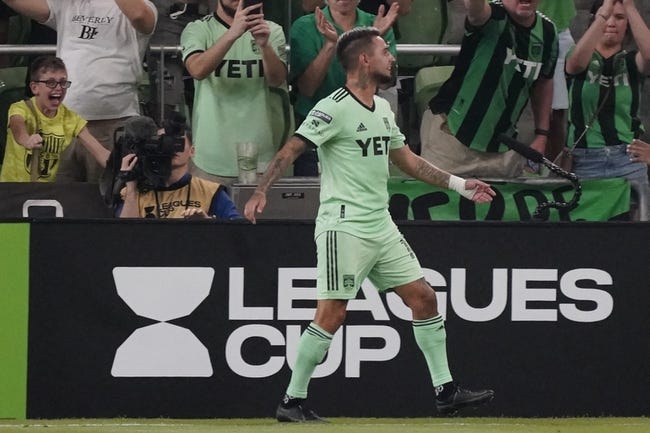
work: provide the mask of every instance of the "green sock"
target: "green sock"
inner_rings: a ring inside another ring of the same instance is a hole
[[[422,320],[413,320],[413,327],[415,339],[417,343],[424,355],[429,369],[434,387],[452,381],[452,377],[449,370],[446,349],[446,334],[443,318],[439,315],[433,318]]]
[[[291,397],[306,398],[308,385],[314,371],[317,366],[324,358],[330,346],[333,336],[312,322],[303,333],[300,340],[298,348],[296,361],[286,393]]]

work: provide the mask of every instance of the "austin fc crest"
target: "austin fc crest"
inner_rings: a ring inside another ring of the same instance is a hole
[[[354,275],[343,275],[343,285],[345,289],[349,290],[354,289],[355,285],[355,279]]]

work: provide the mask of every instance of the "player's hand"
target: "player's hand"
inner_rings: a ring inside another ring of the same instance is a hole
[[[259,191],[255,191],[249,199],[245,205],[244,214],[245,217],[254,224],[257,222],[255,217],[256,213],[262,213],[266,205],[266,194]]]
[[[386,13],[384,5],[380,5],[375,19],[373,23],[373,26],[378,29],[382,37],[390,29],[396,20],[398,16],[399,10],[399,3],[397,2],[393,2]]]
[[[470,190],[475,190],[471,200],[477,203],[484,203],[491,202],[496,193],[490,186],[490,185],[482,181],[475,179],[466,179],[465,184],[465,189]]]
[[[182,216],[186,219],[204,219],[209,218],[211,217],[202,210],[203,209],[197,208],[187,208],[189,209],[186,209],[182,212]]]
[[[39,149],[43,147],[43,138],[38,134],[31,134],[23,145],[26,149]]]

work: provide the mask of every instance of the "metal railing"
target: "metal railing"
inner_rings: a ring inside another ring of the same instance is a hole
[[[398,54],[444,55],[456,56],[460,50],[460,45],[430,44],[396,44]],[[52,54],[56,53],[56,45],[0,45],[0,54],[20,55],[29,54]],[[160,57],[158,65],[158,83],[164,83],[165,56],[162,54],[173,53],[180,53],[183,48],[179,45],[150,45],[149,50],[155,52],[160,53]],[[157,91],[159,92],[160,118],[164,118],[165,97],[164,92],[164,86],[160,85]],[[286,48],[289,53],[290,49],[288,44]]]
[[[460,45],[432,44],[396,44],[398,54],[444,55],[455,56],[460,52]],[[56,51],[56,45],[4,45],[0,44],[0,54],[22,55],[27,54],[54,54]],[[648,198],[650,194],[644,187],[637,182],[630,182],[631,187],[638,198],[638,214],[635,219],[642,221],[648,221],[650,217]],[[171,53],[180,53],[183,48],[179,45],[150,45],[149,50],[160,53],[160,59],[158,67],[159,83],[163,82],[162,76],[164,69],[165,56],[162,54]],[[161,118],[164,118],[164,89],[161,85],[159,98],[161,110]],[[553,182],[549,179],[539,179],[539,182],[544,183]],[[287,49],[289,52],[290,48],[287,44]]]

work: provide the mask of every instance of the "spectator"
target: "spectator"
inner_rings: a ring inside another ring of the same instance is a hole
[[[537,0],[506,0],[496,3],[489,3],[485,0],[463,0],[467,11],[466,31],[452,76],[443,85],[438,93],[430,102],[430,109],[424,113],[421,128],[422,156],[454,174],[484,177],[513,177],[521,174],[525,160],[513,151],[500,152],[504,149],[498,137],[500,133],[516,136],[516,124],[523,109],[530,98],[533,110],[536,135],[530,146],[540,152],[544,152],[549,131],[552,91],[552,78],[557,58],[557,36],[554,24],[536,12]]]
[[[569,102],[565,70],[565,59],[569,49],[575,44],[569,27],[577,13],[574,1],[540,0],[538,9],[555,23],[558,34],[558,58],[553,78],[553,89],[552,110],[549,131],[549,136],[546,148],[546,157],[552,161],[566,144],[567,118],[567,110],[569,106]]]
[[[164,181],[164,185],[149,187],[138,184],[139,180],[134,174],[134,168],[139,163],[138,158],[134,153],[123,156],[120,175],[126,181],[126,185],[121,194],[123,202],[118,205],[117,213],[120,217],[159,218],[217,218],[227,220],[238,219],[240,216],[224,187],[217,183],[192,176],[189,172],[190,161],[195,151],[192,141],[192,134],[190,128],[182,127],[180,131],[172,132],[167,128],[161,130],[160,139],[171,137],[175,141],[174,145],[179,145],[183,148],[172,157],[170,174]],[[184,126],[185,118],[181,117]]]
[[[164,54],[164,69],[162,73],[162,83],[159,69],[161,53],[157,51],[148,50],[146,54],[146,60],[151,92],[147,107],[147,114],[160,125],[165,118],[165,114],[174,111],[183,112],[186,106],[191,113],[192,100],[194,92],[193,82],[184,67],[180,54],[176,52],[168,52]],[[190,22],[200,19],[207,14],[206,0],[152,0],[156,5],[158,12],[158,20],[156,28],[150,40],[150,46],[175,46],[180,45],[180,37],[183,30]],[[161,107],[161,85],[163,90],[165,107]]]
[[[566,59],[566,70],[568,77],[570,103],[568,141],[576,144],[573,150],[575,174],[582,178],[622,177],[648,185],[647,166],[643,161],[627,156],[627,149],[643,133],[643,126],[638,117],[638,113],[643,77],[650,72],[650,31],[638,11],[633,0],[597,0],[591,8],[591,24]],[[639,50],[624,50],[626,35],[632,35]]]
[[[57,55],[64,60],[68,68],[70,81],[75,83],[68,94],[67,105],[88,120],[88,129],[108,150],[113,148],[113,133],[127,117],[139,115],[137,84],[143,74],[142,61],[149,38],[155,28],[157,13],[154,5],[148,0],[68,0],[64,1],[46,0],[2,0],[16,11],[50,27],[57,31]],[[99,181],[102,169],[84,147],[73,142],[62,157],[57,181]]]
[[[64,62],[59,58],[51,56],[40,56],[32,62],[30,74],[30,89],[35,96],[28,101],[14,102],[8,111],[9,127],[3,165],[0,174],[0,182],[27,182],[31,180],[42,182],[53,182],[57,176],[61,154],[71,143],[73,137],[77,137],[101,167],[105,167],[110,152],[97,141],[88,130],[86,121],[62,103],[70,86]],[[38,157],[38,173],[33,176],[31,171],[33,157]]]
[[[355,3],[336,0],[328,0],[324,9],[316,8],[314,14],[306,15],[296,20],[291,27],[291,73],[290,82],[296,87],[296,101],[294,107],[296,125],[300,125],[318,101],[345,84],[345,72],[335,57],[335,47],[340,34],[355,27],[373,25],[378,28],[389,45],[392,54],[396,55],[395,39],[391,26],[397,17],[398,3],[394,3],[384,16],[377,17],[357,8]],[[316,149],[309,149],[298,158],[294,164],[294,176],[315,176],[319,174]]]
[[[263,171],[277,149],[278,144],[272,141],[270,115],[267,110],[270,86],[277,87],[285,84],[287,76],[285,38],[281,27],[276,23],[264,20],[263,11],[257,6],[243,7],[243,0],[220,0],[214,15],[203,20],[190,23],[183,32],[181,38],[185,66],[195,81],[195,92],[193,112],[193,132],[196,148],[191,171],[194,175],[212,180],[228,187],[236,181],[238,173],[236,143],[243,141],[256,143],[259,149],[258,170]]]
[[[318,147],[323,158],[322,191],[315,231],[317,255],[317,304],[314,318],[301,337],[290,382],[276,412],[276,420],[291,422],[318,422],[322,419],[305,407],[310,379],[316,367],[325,357],[335,334],[345,320],[348,301],[355,298],[362,282],[368,277],[379,291],[394,291],[412,311],[415,340],[425,358],[436,395],[435,404],[440,413],[452,413],[463,407],[479,405],[491,401],[494,394],[492,390],[470,391],[458,387],[449,370],[446,352],[446,333],[443,319],[437,310],[436,295],[425,279],[417,258],[391,219],[388,209],[387,181],[389,160],[411,175],[428,184],[451,188],[476,203],[489,203],[495,193],[486,183],[472,179],[465,180],[440,170],[410,151],[386,101],[376,95],[377,86],[391,81],[395,59],[376,28],[361,27],[346,32],[339,38],[337,56],[347,73],[346,85],[319,102],[295,134],[280,150],[245,206],[245,215],[253,224],[266,205],[266,192],[298,155],[306,149],[308,143]]]

